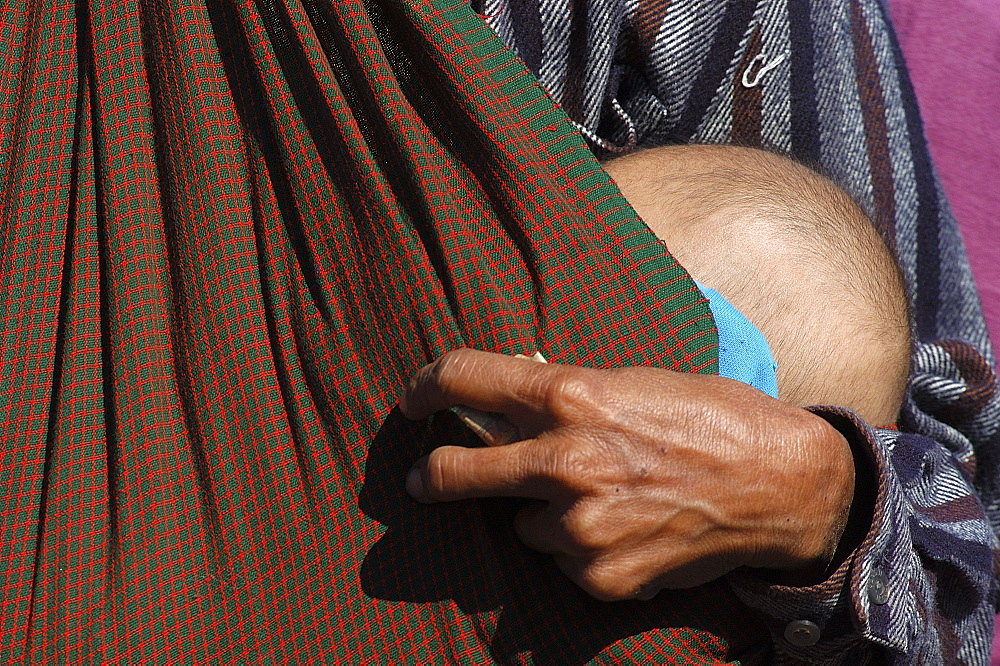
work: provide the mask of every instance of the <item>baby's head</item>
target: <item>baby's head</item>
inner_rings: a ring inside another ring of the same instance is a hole
[[[801,164],[765,151],[729,146],[674,146],[643,151],[608,163],[606,168],[636,210],[692,276],[707,287],[717,290],[763,332],[778,365],[778,389],[781,400],[798,405],[836,405],[849,407],[876,426],[895,422],[905,389],[911,351],[907,300],[902,276],[890,250],[861,208],[833,182]]]

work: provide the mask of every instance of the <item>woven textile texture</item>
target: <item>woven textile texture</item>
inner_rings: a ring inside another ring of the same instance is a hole
[[[561,112],[479,18],[459,1],[22,0],[0,10],[0,437],[0,661],[148,661],[485,661],[710,660],[749,650],[767,634],[759,623],[722,610],[742,608],[725,583],[651,603],[599,604],[559,575],[550,559],[519,547],[510,523],[516,502],[470,502],[430,509],[410,501],[402,489],[408,466],[434,445],[471,437],[447,414],[427,423],[405,422],[393,407],[404,381],[422,364],[462,344],[509,353],[542,351],[551,361],[599,366],[656,365],[684,371],[715,372],[716,340],[707,306],[689,278],[633,214]]]
[[[988,663],[996,592],[997,532],[1000,527],[1000,403],[994,357],[958,230],[930,160],[913,92],[882,0],[766,0],[721,2],[717,0],[476,0],[476,8],[537,75],[603,156],[633,147],[685,142],[758,144],[787,152],[827,173],[866,206],[896,248],[910,289],[916,343],[909,391],[900,420],[901,432],[877,431],[838,410],[820,410],[870,456],[875,508],[873,524],[858,550],[824,583],[808,588],[780,588],[746,576],[729,578],[743,601],[760,612],[774,637],[775,659],[796,663]],[[821,627],[821,639],[812,646],[794,646],[783,639],[788,622],[806,619]],[[574,30],[554,31],[551,24],[556,16],[570,16]],[[884,584],[889,591],[887,603],[874,603],[873,585]]]

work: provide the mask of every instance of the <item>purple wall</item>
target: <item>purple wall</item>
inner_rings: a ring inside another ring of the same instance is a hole
[[[932,154],[965,240],[975,280],[980,293],[994,349],[1000,348],[1000,126],[1000,3],[995,0],[954,0],[950,2],[919,0],[889,0],[890,10],[914,84]],[[992,666],[1000,666],[1000,626],[1000,622],[994,634]]]
[[[892,16],[913,81],[926,129],[931,151],[965,240],[974,276],[981,296],[994,349],[1000,348],[1000,126],[1000,3],[995,0],[954,0],[947,2],[920,0],[888,0]]]

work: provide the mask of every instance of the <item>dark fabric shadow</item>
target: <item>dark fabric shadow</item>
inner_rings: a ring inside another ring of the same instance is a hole
[[[466,615],[480,615],[481,632],[487,636],[494,658],[504,663],[527,656],[539,663],[573,663],[586,661],[614,644],[638,635],[651,661],[662,660],[667,653],[658,652],[670,642],[682,646],[676,657],[683,659],[686,647],[735,658],[768,651],[760,639],[768,633],[721,581],[690,590],[666,592],[651,602],[597,602],[568,580],[555,566],[550,557],[529,550],[518,542],[511,523],[521,501],[496,499],[436,505],[419,505],[405,493],[404,480],[411,463],[443,442],[477,445],[472,437],[451,413],[440,415],[426,425],[409,423],[395,409],[382,425],[370,448],[364,484],[358,501],[362,512],[388,528],[380,540],[370,549],[362,565],[360,579],[365,594],[378,599],[422,603],[452,600]]]

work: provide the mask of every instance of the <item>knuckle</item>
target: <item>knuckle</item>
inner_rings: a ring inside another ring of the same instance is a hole
[[[436,360],[432,366],[431,379],[440,391],[447,394],[458,381],[471,361],[472,351],[467,349],[457,349],[449,352]]]
[[[602,519],[594,511],[583,509],[565,513],[561,520],[563,529],[568,540],[578,552],[596,554],[609,551],[613,548],[617,541],[614,531],[609,525],[608,521]]]
[[[549,448],[549,463],[552,477],[561,481],[568,487],[579,488],[581,482],[585,480],[592,471],[593,466],[592,453],[589,446],[577,439],[568,439]]]
[[[459,383],[458,377],[468,362],[468,350],[461,349],[447,353],[422,368],[411,377],[407,387],[406,398],[408,404],[407,413],[425,417],[438,410],[448,406],[450,393]]]
[[[551,442],[545,451],[544,476],[574,497],[581,498],[598,495],[606,481],[607,472],[606,468],[607,462],[602,455],[600,447],[594,446],[592,442],[582,438],[571,437]]]
[[[450,479],[454,477],[455,465],[454,457],[448,454],[447,449],[436,449],[430,453],[427,459],[423,477],[424,491],[427,498],[433,500],[445,499],[450,488]]]
[[[611,568],[593,565],[582,568],[578,583],[588,594],[601,601],[617,601],[635,598],[639,586],[633,583],[630,577],[620,575],[618,571]]]
[[[549,381],[543,396],[544,408],[559,422],[574,422],[593,412],[595,405],[599,404],[597,397],[598,386],[592,378],[578,368],[567,368]]]
[[[629,471],[636,465],[623,457],[620,450],[598,435],[581,431],[552,443],[548,453],[549,475],[566,489],[581,497],[603,497],[616,494],[622,489],[627,489],[630,484]]]

